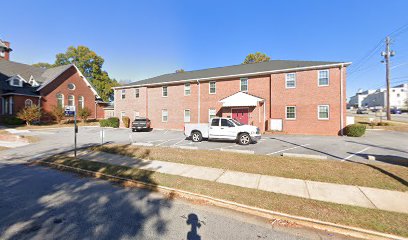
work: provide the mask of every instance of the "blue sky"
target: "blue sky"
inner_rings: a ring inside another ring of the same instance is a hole
[[[379,46],[369,59],[360,61],[369,52],[388,34],[408,23],[408,0],[382,1],[356,1],[352,0],[332,1],[163,1],[99,1],[95,0],[49,1],[40,0],[32,1],[13,0],[3,4],[1,25],[0,38],[12,42],[12,60],[29,64],[39,62],[53,62],[57,53],[65,51],[68,46],[86,45],[106,59],[104,67],[110,75],[118,80],[130,80],[134,81],[165,73],[173,72],[177,69],[193,70],[214,67],[240,64],[248,53],[258,51],[265,52],[274,59],[345,61],[353,61],[356,67],[351,67],[347,83],[348,97],[359,88],[377,88],[385,85],[385,73],[380,54]],[[393,60],[392,82],[396,84],[408,81],[408,29],[395,37],[392,47],[397,53]]]

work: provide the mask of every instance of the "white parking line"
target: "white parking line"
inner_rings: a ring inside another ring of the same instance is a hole
[[[350,155],[342,160],[343,161],[347,160],[358,154],[363,152],[369,149],[371,147],[367,147],[363,149],[362,150]]]
[[[181,139],[181,140],[171,146],[176,146],[180,143],[186,139],[184,138]]]
[[[282,152],[289,150],[290,150],[302,147],[309,145],[311,144],[302,144],[304,145],[300,145],[298,146],[285,149],[270,153],[266,154],[267,155],[271,155]]]
[[[169,139],[162,142],[154,146],[159,146],[165,143],[175,140],[180,139],[178,138],[176,139]]]

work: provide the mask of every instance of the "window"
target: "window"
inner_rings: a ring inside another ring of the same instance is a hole
[[[209,109],[209,120],[210,120],[215,117],[216,117],[216,109]]]
[[[225,119],[221,119],[221,127],[234,127],[234,124],[229,121],[230,120]]]
[[[4,57],[3,58],[5,57],[5,51],[4,50],[0,50],[0,57]]]
[[[187,96],[191,94],[191,90],[190,83],[185,83],[184,88],[184,95]]]
[[[58,107],[62,107],[63,109],[64,105],[64,95],[60,93],[58,93],[56,97],[57,97],[57,105]]]
[[[400,94],[398,92],[397,97],[400,97]]]
[[[140,95],[139,88],[136,88],[135,91],[135,97],[138,98],[139,98]]]
[[[124,119],[122,118],[126,116],[126,112],[122,111],[120,115],[121,116],[121,120]]]
[[[318,119],[321,120],[325,120],[329,119],[329,105],[319,105],[318,108]]]
[[[209,81],[209,94],[216,94],[216,83],[215,81],[211,81],[210,83]]]
[[[291,120],[295,120],[296,118],[296,107],[294,106],[286,106],[286,119]]]
[[[134,111],[134,119],[135,119],[140,116],[140,113],[138,111]]]
[[[75,105],[74,102],[75,99],[73,95],[69,95],[68,98],[68,106],[74,106]]]
[[[34,102],[30,99],[26,99],[25,102],[25,107],[31,107],[33,103]]]
[[[296,73],[290,73],[286,74],[285,78],[286,88],[296,88]]]
[[[167,97],[168,95],[168,87],[167,86],[163,86],[162,89],[162,95],[163,97]]]
[[[167,109],[163,109],[162,112],[162,122],[167,122],[168,120],[168,113]]]
[[[220,119],[218,118],[214,119],[212,119],[211,124],[211,126],[219,126]]]
[[[240,91],[245,92],[249,91],[248,90],[248,79],[246,78],[241,78],[240,81]]]
[[[82,109],[85,107],[84,102],[84,97],[83,96],[79,96],[78,99],[78,107]]]
[[[191,114],[189,109],[185,109],[187,110],[184,110],[184,122],[190,122],[190,114]]]
[[[121,99],[125,99],[126,95],[126,91],[127,90],[123,89],[121,91]]]
[[[329,70],[322,70],[318,72],[318,86],[328,86],[329,84]]]
[[[71,83],[68,83],[68,89],[71,90],[75,90],[76,87],[75,84]]]

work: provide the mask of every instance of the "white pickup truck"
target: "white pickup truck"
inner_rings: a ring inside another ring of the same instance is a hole
[[[244,125],[234,119],[230,118],[214,118],[207,124],[185,124],[184,131],[185,136],[190,137],[193,142],[200,142],[204,138],[208,139],[227,140],[237,140],[239,144],[243,145],[247,145],[253,142],[257,142],[261,137],[260,133],[260,129],[254,126],[248,125]]]

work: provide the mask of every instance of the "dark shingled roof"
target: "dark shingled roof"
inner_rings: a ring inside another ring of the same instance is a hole
[[[131,86],[148,85],[180,81],[217,77],[223,77],[231,75],[243,75],[248,74],[248,75],[260,72],[274,71],[306,67],[321,66],[323,65],[340,64],[344,62],[311,61],[305,61],[283,60],[272,60],[267,62],[248,64],[243,64],[223,67],[204,69],[203,70],[189,71],[178,73],[174,73],[166,74],[138,81],[123,85],[117,88]],[[350,63],[345,63],[343,64],[347,65]]]

